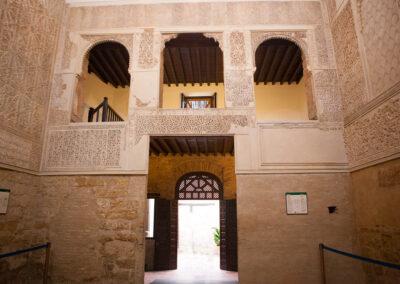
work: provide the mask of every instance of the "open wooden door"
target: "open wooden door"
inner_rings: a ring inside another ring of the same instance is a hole
[[[221,270],[238,271],[237,234],[237,219],[236,200],[235,199],[231,200],[220,200],[220,265]]]
[[[154,265],[154,270],[168,270],[177,269],[177,260],[178,216],[178,210],[177,201],[175,200],[155,199],[155,207],[154,236],[155,242]]]

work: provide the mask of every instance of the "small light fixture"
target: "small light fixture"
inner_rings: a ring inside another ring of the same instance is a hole
[[[337,207],[335,206],[328,206],[328,208],[329,214],[336,213],[337,213]]]

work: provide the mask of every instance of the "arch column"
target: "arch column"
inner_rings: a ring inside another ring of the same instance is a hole
[[[232,107],[255,107],[255,102],[253,86],[253,68],[251,60],[251,38],[250,31],[233,30],[224,32],[223,36],[224,40],[224,48],[223,52],[224,56],[224,73],[225,95],[225,104],[227,108]]]
[[[131,84],[132,100],[129,105],[130,113],[133,113],[135,108],[157,108],[159,104],[160,65],[160,56],[161,32],[155,32],[154,29],[144,29],[134,34],[133,39],[133,55],[131,69]]]

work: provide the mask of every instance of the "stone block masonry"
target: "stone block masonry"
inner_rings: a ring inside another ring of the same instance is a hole
[[[50,278],[53,283],[80,283],[84,282],[107,283],[115,281],[122,283],[139,283],[143,282],[144,254],[144,221],[147,177],[143,176],[48,176],[38,177],[2,170],[1,174],[7,179],[1,179],[2,187],[8,186],[11,190],[9,211],[0,222],[1,230],[1,243],[9,243],[9,246],[1,246],[1,252],[28,246],[35,243],[48,241],[52,242],[52,248],[50,268]],[[1,266],[2,272],[14,278],[16,269],[23,270],[23,265],[16,266],[13,260]]]

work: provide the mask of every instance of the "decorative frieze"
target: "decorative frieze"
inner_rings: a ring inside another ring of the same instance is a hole
[[[66,170],[87,169],[94,170],[116,168],[120,167],[120,156],[124,139],[124,133],[125,123],[114,123],[95,124],[91,125],[74,125],[62,127],[51,128],[48,133],[47,142],[47,151],[44,163],[44,171],[61,170]]]
[[[400,97],[397,95],[378,107],[346,126],[344,133],[350,165],[353,168],[381,159],[400,153]]]

